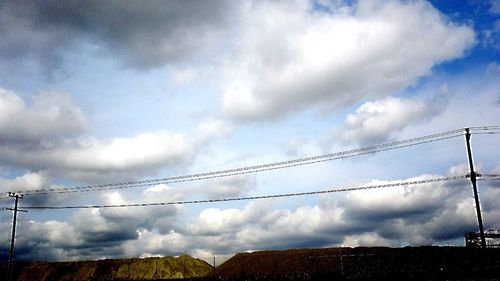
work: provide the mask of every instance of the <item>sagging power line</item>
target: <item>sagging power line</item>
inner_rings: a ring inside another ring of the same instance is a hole
[[[41,194],[64,193],[84,192],[131,188],[149,186],[161,184],[170,184],[174,183],[195,181],[233,176],[294,167],[354,157],[413,146],[455,138],[463,135],[463,129],[457,129],[429,135],[398,141],[338,152],[284,161],[274,162],[257,165],[207,172],[177,176],[144,180],[94,185],[80,186],[61,188],[49,188],[23,191],[21,190],[15,192],[25,195]],[[492,130],[499,126],[490,126],[488,127],[472,127],[478,130]],[[0,199],[3,199],[2,194],[0,194]]]
[[[46,210],[71,209],[84,209],[107,208],[136,207],[158,206],[173,205],[199,204],[206,203],[226,202],[235,201],[249,201],[253,200],[277,198],[291,197],[332,193],[337,193],[355,191],[396,187],[403,187],[438,182],[453,181],[470,178],[470,174],[463,175],[444,177],[440,177],[421,180],[396,182],[392,183],[373,185],[340,188],[296,193],[292,193],[268,195],[241,197],[199,200],[177,201],[165,202],[143,203],[120,204],[108,205],[86,205],[64,206],[30,206],[24,207],[25,209]],[[477,177],[482,177],[477,180],[490,181],[500,180],[500,175],[490,174],[477,174]]]
[[[145,203],[124,204],[106,205],[85,205],[63,206],[33,206],[23,207],[26,209],[47,210],[68,209],[84,209],[107,208],[138,207],[154,206],[177,205],[211,203],[219,202],[242,201],[277,198],[324,194],[345,192],[396,187],[402,187],[432,183],[467,179],[471,175],[457,175],[455,176],[430,178],[419,180],[405,181],[382,184],[351,187],[340,188],[296,193],[292,193],[268,195],[241,197],[230,198],[212,199],[200,200],[180,201]]]

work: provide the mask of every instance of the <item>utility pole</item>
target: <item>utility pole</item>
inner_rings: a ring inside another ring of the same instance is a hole
[[[339,250],[340,263],[340,267],[341,273],[340,271],[341,279],[345,278],[344,277],[344,269],[343,262],[342,247],[344,246],[341,246]]]
[[[23,212],[27,212],[24,210],[18,210],[18,201],[24,197],[15,193],[9,192],[9,197],[11,197],[15,198],[15,205],[14,209],[8,209],[13,211],[14,212],[13,217],[12,234],[10,248],[9,259],[8,264],[9,280],[12,281],[13,279],[13,265],[14,253],[15,237],[17,218],[17,214],[19,211]]]
[[[471,148],[470,141],[471,136],[469,127],[465,129],[466,134],[465,135],[467,148],[468,156],[470,171],[470,178],[472,185],[475,202],[477,217],[480,233],[481,244],[482,248],[486,248],[486,243],[483,225],[482,217],[481,213],[479,197],[477,187],[477,175],[474,169],[473,159],[472,154]]]
[[[216,266],[215,255],[213,252],[213,264],[214,270]]]

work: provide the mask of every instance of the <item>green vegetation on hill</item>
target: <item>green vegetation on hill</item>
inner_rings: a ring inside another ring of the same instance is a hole
[[[136,259],[124,259],[74,262],[36,262],[18,265],[16,271],[19,281],[29,281],[38,280],[42,281],[63,280],[81,281],[92,280],[151,280],[193,278],[205,276],[213,271],[213,267],[204,261],[187,256],[181,256],[177,258],[171,257]],[[7,280],[5,277],[1,280]]]

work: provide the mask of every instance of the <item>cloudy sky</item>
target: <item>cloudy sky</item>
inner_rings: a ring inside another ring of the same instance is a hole
[[[0,193],[143,180],[249,166],[342,151],[473,126],[500,125],[500,1],[461,0],[405,1],[358,0],[274,1],[28,1],[2,1],[0,7]],[[251,201],[142,207],[59,210],[31,210],[18,216],[17,259],[70,260],[188,254],[200,257],[222,256],[243,251],[305,247],[350,246],[463,245],[463,232],[478,230],[470,183],[462,180],[396,188]],[[21,207],[148,203],[240,197],[301,192],[466,174],[468,169],[463,135],[451,139],[367,155],[277,170],[198,181],[69,194],[27,195],[20,201]],[[500,174],[499,134],[474,134],[472,138],[475,162],[480,173]],[[479,186],[486,229],[500,227],[500,186],[497,181],[480,181]],[[8,253],[12,212],[0,211],[2,261]],[[13,198],[2,198],[0,207],[13,207]]]

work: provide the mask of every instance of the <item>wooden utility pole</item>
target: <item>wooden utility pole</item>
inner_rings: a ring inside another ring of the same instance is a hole
[[[15,205],[14,209],[10,209],[14,211],[13,217],[12,234],[10,248],[8,264],[9,280],[13,281],[13,266],[14,254],[15,236],[17,219],[17,215],[18,211],[27,212],[23,210],[18,210],[18,201],[24,197],[15,193],[9,192],[9,197],[11,197],[15,198]]]
[[[474,167],[470,141],[471,136],[469,127],[465,129],[466,134],[465,135],[467,148],[468,156],[470,171],[470,178],[472,185],[475,202],[477,217],[480,233],[481,244],[482,248],[486,248],[486,243],[483,225],[482,217],[481,213],[480,202],[477,187],[477,176]]]

